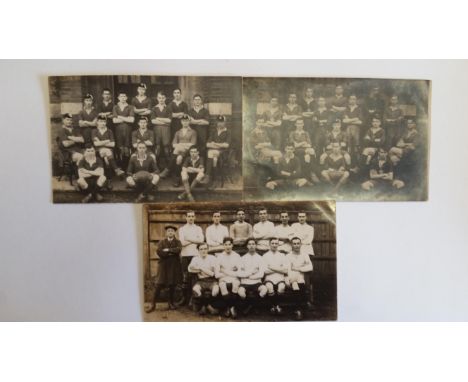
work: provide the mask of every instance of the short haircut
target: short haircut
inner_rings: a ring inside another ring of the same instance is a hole
[[[305,211],[299,211],[298,213],[298,217],[301,213],[302,214],[306,215],[307,218],[307,215]]]
[[[304,120],[302,118],[298,118],[295,122],[295,123],[299,122],[299,121],[304,123]]]
[[[261,213],[259,212],[266,211],[264,212],[268,213],[267,208],[261,207],[260,207],[258,212]]]
[[[181,94],[181,89],[179,87],[175,87],[177,88],[174,88],[173,92],[177,91],[178,90]]]
[[[280,211],[280,216],[283,214],[288,214],[289,216],[289,212],[287,211]]]
[[[146,144],[142,141],[141,141],[137,143],[137,147],[140,145],[144,145],[146,148]]]
[[[291,242],[293,242],[295,240],[299,240],[301,243],[302,241],[299,237],[295,236],[291,238]]]
[[[245,215],[245,210],[243,209],[237,209],[236,214],[240,212],[244,212]]]
[[[279,240],[279,238],[277,237],[273,237],[269,239],[269,243],[271,243],[271,241],[276,240],[280,241]]]
[[[200,249],[200,247],[205,246],[208,248],[209,247],[207,243],[205,242],[201,242],[203,243],[199,243],[197,246],[197,249]]]
[[[93,149],[94,151],[94,147],[92,143],[86,143],[85,146],[85,150],[89,149]]]
[[[203,100],[203,96],[202,98],[201,94],[197,93],[195,94],[194,94],[192,98],[194,99],[198,97],[202,100]]]
[[[186,212],[186,216],[191,213],[195,214],[195,211],[194,210],[190,210]]]
[[[119,91],[118,94],[118,96],[123,95],[127,96],[127,93],[126,92],[122,90],[123,91]]]
[[[291,91],[289,92],[288,93],[288,97],[292,95],[296,96],[297,98],[297,96],[296,92],[292,91]]]
[[[189,152],[194,149],[196,149],[198,153],[199,151],[199,150],[197,146],[195,145],[194,145],[189,148]]]
[[[157,94],[158,97],[160,95],[166,97],[166,94],[162,91],[158,91]]]
[[[223,240],[223,244],[225,244],[228,240],[232,245],[234,240],[232,239],[234,238],[229,237],[224,237]]]
[[[110,89],[106,87],[107,88],[103,88],[102,91],[102,93],[106,92],[106,91],[110,93],[111,93],[111,90]]]
[[[252,237],[251,237],[247,239],[246,244],[247,246],[251,240],[252,241],[256,244],[257,244],[255,239]]]
[[[221,212],[219,211],[214,211],[212,215],[212,216],[216,214],[217,214],[221,215]]]

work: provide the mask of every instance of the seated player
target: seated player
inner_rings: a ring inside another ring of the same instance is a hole
[[[107,117],[100,115],[97,118],[97,129],[92,131],[92,141],[96,150],[99,154],[99,156],[103,159],[105,164],[112,169],[117,176],[125,175],[125,172],[117,166],[114,158],[113,149],[115,146],[114,136],[111,130],[107,128]]]
[[[186,114],[180,119],[182,126],[175,134],[173,138],[172,144],[173,148],[173,157],[171,163],[171,170],[175,175],[176,179],[174,183],[175,188],[180,186],[180,170],[185,158],[187,155],[191,147],[197,144],[197,136],[195,131],[189,127],[189,118]]]
[[[148,201],[153,201],[154,197],[151,193],[158,183],[160,178],[158,174],[157,175],[158,170],[156,162],[153,156],[147,154],[147,147],[144,142],[140,142],[136,146],[137,150],[136,154],[131,157],[128,165],[126,182],[128,186],[137,190],[138,195],[135,201],[137,203],[142,202],[146,197]]]
[[[250,142],[252,149],[252,153],[256,160],[260,162],[268,162],[272,160],[276,164],[282,156],[282,152],[274,148],[267,132],[265,129],[265,123],[263,119],[258,119],[256,123],[256,127],[252,131],[251,135]]]
[[[277,97],[272,97],[270,101],[269,108],[264,112],[263,117],[264,122],[263,126],[264,126],[272,144],[272,148],[278,150],[281,148],[282,134],[282,111]]]
[[[224,116],[221,115],[217,117],[217,125],[216,129],[212,130],[207,140],[206,145],[208,149],[207,154],[207,176],[209,181],[213,173],[217,169],[220,156],[230,147],[231,141],[231,132],[227,129],[226,125],[226,121]]]
[[[312,170],[313,164],[315,160],[316,155],[315,151],[312,147],[310,137],[308,133],[304,129],[304,122],[301,118],[295,121],[295,130],[290,133],[288,142],[294,146],[295,152],[294,150],[295,155],[299,158],[301,162],[302,172],[302,177],[307,178]]]
[[[229,232],[229,236],[233,238],[233,245],[234,243],[233,249],[240,254],[245,253],[245,248],[247,241],[247,239],[251,238],[253,233],[253,229],[251,224],[245,221],[245,210],[239,209],[236,213],[237,219],[230,227]]]
[[[291,252],[291,239],[294,235],[292,228],[288,223],[289,221],[289,216],[288,212],[284,211],[280,213],[280,217],[281,223],[275,226],[275,232],[274,236],[279,239],[279,245],[278,249],[280,252],[287,253]]]
[[[314,226],[307,224],[307,216],[305,212],[298,212],[298,222],[292,224],[291,228],[297,238],[298,236],[301,241],[301,253],[310,256],[314,256],[314,251],[312,243],[314,238]]]
[[[104,169],[102,160],[96,156],[96,150],[89,142],[85,147],[84,155],[78,164],[78,178],[77,183],[79,187],[86,195],[82,202],[83,203],[87,203],[94,198],[97,201],[102,201],[103,197],[99,192],[105,184],[106,180],[104,173]]]
[[[407,127],[401,138],[399,140],[396,146],[391,148],[389,152],[390,159],[395,167],[399,163],[401,159],[408,156],[415,151],[418,146],[419,142],[419,134],[416,128],[416,122],[412,119],[407,120]]]
[[[196,274],[197,280],[192,289],[194,297],[198,298],[202,298],[201,306],[199,312],[200,316],[206,314],[207,309],[211,314],[215,314],[218,311],[203,298],[205,291],[208,291],[212,297],[217,297],[220,291],[218,283],[215,277],[217,266],[217,260],[215,256],[208,254],[208,243],[202,243],[197,245],[199,255],[193,257],[188,267],[188,271],[191,273]]]
[[[236,310],[233,301],[229,301],[229,289],[231,290],[232,294],[237,295],[239,290],[240,282],[238,275],[241,265],[241,256],[232,250],[233,244],[233,239],[229,237],[223,238],[224,251],[218,255],[218,263],[216,277],[218,280],[221,296],[227,301],[227,305],[225,315],[234,318],[237,316]]]
[[[286,286],[285,282],[289,267],[285,254],[284,254],[278,250],[279,242],[278,238],[270,238],[270,250],[263,255],[263,258],[265,273],[264,283],[267,289],[268,295],[272,296],[284,294]],[[282,309],[274,298],[271,310],[272,313],[281,313]]]
[[[159,299],[161,290],[166,287],[169,289],[168,300],[168,310],[175,310],[174,297],[175,288],[182,280],[182,273],[180,259],[180,255],[182,248],[182,244],[175,236],[177,227],[168,224],[165,228],[165,238],[158,243],[157,251],[156,252],[159,258],[158,267],[158,271],[155,282],[155,289],[152,301],[149,307],[144,312],[149,313],[155,310],[157,301]]]
[[[321,159],[321,161],[324,168],[321,173],[324,180],[327,183],[334,186],[332,192],[333,194],[337,194],[342,185],[346,183],[349,177],[349,172],[347,169],[347,163],[341,151],[340,143],[334,142],[336,143],[332,143],[331,152],[330,154],[323,158],[323,163]]]
[[[240,268],[238,272],[240,279],[240,286],[238,291],[238,295],[245,300],[250,291],[258,294],[262,299],[267,293],[267,287],[261,283],[264,276],[264,263],[262,257],[256,251],[256,244],[255,239],[251,238],[247,240],[247,253],[241,257]]]
[[[275,167],[275,173],[271,179],[266,184],[266,188],[273,190],[277,189],[279,187],[287,189],[296,188],[301,188],[308,184],[307,179],[302,176],[300,161],[294,154],[294,148],[292,144],[288,143],[285,148],[285,154],[279,161],[279,162]]]
[[[156,149],[155,151],[158,161],[162,154],[164,155],[166,163],[166,167],[160,175],[163,178],[168,175],[169,171],[168,167],[171,159],[171,126],[170,128],[172,114],[169,108],[166,104],[166,95],[161,90],[157,94],[157,105],[152,108],[151,122],[154,126],[153,129],[155,140]]]
[[[228,228],[220,223],[221,219],[221,215],[220,212],[214,212],[212,218],[213,224],[207,227],[206,232],[206,241],[209,247],[209,253],[221,253],[224,249],[223,241],[225,237],[229,237]]]
[[[345,159],[348,166],[352,165],[351,164],[351,158],[347,150],[347,143],[348,141],[347,134],[341,130],[341,119],[336,119],[332,125],[332,130],[326,136],[326,148],[325,152],[321,155],[320,159],[322,163],[325,159],[331,152],[332,143],[339,143],[341,150],[341,152]]]
[[[146,95],[147,87],[145,83],[139,83],[137,90],[137,95],[132,99],[131,103],[134,109],[134,114],[138,116],[149,116],[151,113],[151,99]]]
[[[156,157],[154,153],[154,136],[153,132],[148,129],[148,117],[143,116],[139,118],[138,124],[139,128],[132,133],[132,147],[136,150],[138,143],[142,142],[146,145],[147,149],[147,154],[154,158],[156,161]]]
[[[335,88],[335,94],[332,98],[330,102],[330,106],[331,112],[335,115],[333,115],[335,119],[337,118],[342,119],[349,101],[347,99],[344,95],[344,89],[342,85],[337,85]]]
[[[184,188],[184,192],[178,196],[179,201],[187,198],[191,202],[195,201],[191,191],[200,183],[204,182],[205,176],[204,169],[204,165],[203,158],[200,156],[198,148],[196,146],[192,146],[189,150],[189,156],[185,158],[182,167],[181,174],[181,178]]]
[[[133,124],[135,120],[133,109],[134,108],[127,103],[127,93],[120,91],[118,97],[119,102],[114,106],[113,113],[113,121],[115,128],[115,137],[117,153],[116,153],[121,161],[126,161],[130,157],[131,135],[131,124]]]
[[[313,269],[312,263],[309,256],[303,253],[301,250],[302,245],[300,237],[293,237],[291,241],[292,243],[292,251],[285,256],[287,260],[289,265],[287,280],[287,284],[290,285],[293,290],[296,291],[300,290],[300,285],[304,285],[305,283],[304,273],[312,271]]]
[[[62,154],[65,160],[70,160],[76,164],[83,158],[82,150],[83,150],[84,139],[79,129],[77,128],[73,128],[73,124],[72,115],[69,113],[65,113],[62,117],[62,126],[58,134],[59,147]]]
[[[275,234],[275,228],[273,222],[268,220],[268,214],[267,209],[263,208],[259,210],[259,215],[260,221],[253,226],[253,237],[257,242],[257,251],[263,253],[269,250],[270,246],[269,244],[270,240]]]
[[[187,113],[190,119],[190,126],[197,134],[197,141],[200,148],[204,153],[205,147],[207,143],[207,139],[209,131],[210,119],[209,111],[204,107],[202,97],[200,94],[195,94],[193,97],[193,106]]]
[[[83,100],[83,106],[82,110],[78,113],[78,120],[79,126],[82,130],[82,134],[86,143],[92,143],[92,131],[96,128],[97,122],[97,118],[98,114],[96,110],[93,105],[94,97],[90,94],[86,94]]]
[[[377,156],[370,164],[369,180],[365,181],[361,186],[363,190],[370,191],[377,187],[391,187],[395,189],[400,189],[404,187],[405,183],[401,180],[395,179],[394,174],[394,167],[392,163],[388,158],[388,152],[383,148],[379,148]]]
[[[372,125],[365,135],[363,139],[363,144],[364,148],[362,154],[362,155],[366,157],[366,165],[369,165],[373,157],[376,155],[378,148],[384,147],[385,141],[385,131],[381,128],[381,124],[380,115],[374,114],[372,121]]]

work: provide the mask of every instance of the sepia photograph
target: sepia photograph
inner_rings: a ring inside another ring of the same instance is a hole
[[[349,201],[424,201],[428,198],[429,134],[430,126],[430,81],[422,80],[322,78],[253,78],[243,78],[244,200],[278,200],[331,199]]]
[[[290,202],[214,202],[163,204],[147,204],[143,205],[144,311],[144,321],[250,321],[337,320],[337,308],[335,203],[331,201],[305,202],[294,201]]]
[[[242,199],[242,89],[240,77],[207,77],[128,75],[105,75],[101,76],[49,76],[49,100],[51,131],[53,202],[58,203],[75,203],[118,202],[137,203],[158,201],[237,200]]]

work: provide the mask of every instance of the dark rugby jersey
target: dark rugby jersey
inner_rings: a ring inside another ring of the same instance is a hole
[[[193,108],[192,108],[188,111],[188,115],[192,117],[193,119],[198,120],[202,119],[208,121],[209,123],[210,114],[209,116],[209,112],[206,108],[202,107],[198,112]],[[192,129],[195,126],[208,128],[208,125],[204,126],[197,125],[193,125],[191,124]]]
[[[376,130],[370,129],[368,130],[364,138],[364,145],[367,147],[373,147],[375,148],[382,147],[385,141],[385,134],[384,129],[380,128]]]
[[[107,105],[102,101],[98,103],[97,108],[98,114],[103,113],[111,113],[112,116],[114,105],[112,101],[110,101]]]
[[[344,132],[340,132],[336,134],[333,132],[329,132],[326,137],[326,141],[327,145],[331,144],[332,143],[339,143],[341,148],[346,146],[348,137],[346,133]]]
[[[188,108],[187,104],[183,101],[182,101],[177,105],[173,100],[168,106],[169,109],[171,114],[171,119],[172,117],[172,113],[179,113],[181,112],[186,113],[188,112]],[[181,122],[179,118],[173,118],[172,121],[171,125],[172,129],[177,130],[182,126]]]
[[[317,104],[315,99],[309,100],[303,99],[301,103],[300,104],[303,112],[314,112],[317,108]]]
[[[377,157],[371,162],[370,166],[370,170],[374,170],[378,172],[380,174],[384,174],[388,173],[393,172],[393,166],[391,162],[392,161],[387,160],[384,162],[380,162]]]
[[[358,106],[356,106],[352,111],[349,106],[348,106],[344,112],[344,116],[350,119],[357,118],[361,120],[362,122],[362,111],[360,107]],[[350,124],[352,124],[351,122]]]
[[[92,134],[92,139],[93,143],[96,137],[97,138],[101,141],[108,140],[111,142],[114,142],[114,136],[111,130],[107,128],[106,129],[102,134],[101,131],[98,129],[93,129]]]
[[[396,108],[388,107],[385,112],[385,116],[384,117],[386,123],[398,123],[398,121],[391,122],[387,122],[386,120],[388,119],[397,120],[403,118],[403,111],[398,105]]]
[[[293,130],[289,135],[289,143],[298,143],[307,142],[310,146],[310,142],[311,143],[309,134],[305,131],[304,130],[299,132],[300,131]]]
[[[339,99],[336,95],[332,97],[330,101],[330,107],[334,107],[333,106],[342,108],[343,107],[347,107],[348,105],[348,101],[347,97],[343,96],[339,97]]]
[[[152,130],[151,131],[147,129],[143,134],[141,133],[140,129],[133,131],[132,134],[132,145],[134,145],[139,142],[144,142],[148,140],[154,145],[154,134]]]
[[[204,162],[202,157],[199,157],[197,160],[193,161],[192,160],[190,156],[186,157],[183,163],[182,167],[189,168],[187,167],[192,167],[201,169],[204,168]]]
[[[282,119],[282,111],[280,107],[277,108],[277,109],[273,111],[270,109],[264,112],[263,117],[263,118],[265,121],[276,122]]]
[[[113,117],[116,118],[120,116],[125,117],[133,117],[134,115],[133,107],[127,104],[125,106],[122,110],[118,103],[116,104],[113,109]],[[123,122],[118,125],[124,125],[128,126],[128,122]]]
[[[79,168],[85,169],[90,171],[94,171],[99,168],[103,168],[103,164],[102,160],[98,157],[96,157],[96,160],[92,163],[88,163],[90,162],[86,161],[85,157],[83,157],[78,164],[78,168],[81,169]]]
[[[146,96],[146,98],[141,101],[135,96],[132,100],[131,103],[132,107],[133,105],[135,109],[151,109],[152,105],[151,104],[151,100],[150,98]]]
[[[162,110],[161,110],[158,105],[157,105],[152,108],[152,110],[151,119],[160,118],[167,118],[172,119],[172,113],[170,109],[166,104]],[[168,124],[163,124],[166,125]]]
[[[222,130],[219,134],[217,129],[213,130],[212,130],[207,141],[208,142],[222,143],[226,143],[230,144],[231,140],[231,132],[226,129]]]
[[[92,109],[88,111],[84,109],[80,110],[80,111],[78,114],[79,120],[88,122],[92,122],[97,118],[98,114],[97,110],[93,107]]]
[[[281,158],[277,166],[277,177],[280,178],[284,178],[289,179],[296,178],[299,176],[300,172],[300,162],[298,158],[296,157],[290,158],[288,162],[285,157]],[[282,175],[280,171],[290,172],[291,176]]]
[[[325,160],[325,168],[328,169],[339,170],[341,167],[346,168],[346,162],[343,156],[339,156],[339,157],[335,159],[330,157],[331,156],[327,156]]]
[[[331,122],[331,120],[333,115],[331,111],[327,109],[321,110],[317,109],[314,114],[314,117],[316,117],[319,124],[319,126],[327,127]]]
[[[152,156],[148,155],[147,154],[143,160],[139,160],[137,156],[138,155],[132,155],[129,161],[129,162],[127,170],[127,174],[132,175],[136,173],[141,171],[145,171],[151,173],[158,171],[156,162]]]
[[[65,147],[62,142],[69,140],[68,137],[70,136],[83,138],[83,137],[79,128],[73,128],[69,129],[62,126],[58,134],[59,142],[60,149],[64,151],[70,151],[68,152],[78,151],[82,149],[83,145],[83,143],[75,143],[69,147]]]

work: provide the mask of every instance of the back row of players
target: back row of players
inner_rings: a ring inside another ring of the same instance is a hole
[[[63,114],[63,125],[59,135],[59,144],[62,152],[78,165],[78,186],[86,193],[85,202],[95,198],[101,201],[102,195],[98,192],[114,173],[119,176],[125,175],[122,167],[127,169],[127,184],[131,187],[136,187],[140,191],[136,201],[153,198],[151,192],[161,178],[167,177],[171,172],[175,178],[174,186],[184,185],[184,191],[178,198],[194,201],[191,191],[198,183],[209,183],[219,165],[219,158],[229,149],[231,142],[231,134],[226,125],[226,117],[219,115],[216,120],[216,128],[209,131],[210,117],[208,110],[204,108],[202,96],[198,94],[193,95],[193,107],[189,109],[187,104],[182,100],[181,90],[177,88],[173,92],[173,101],[166,106],[166,95],[162,92],[157,93],[157,104],[153,106],[151,100],[146,94],[146,86],[143,82],[137,87],[138,94],[132,99],[131,104],[127,104],[127,93],[118,92],[118,103],[113,105],[110,89],[102,90],[102,99],[94,107],[94,98],[90,93],[84,97],[83,108],[78,115],[78,127],[73,128],[72,114]],[[105,168],[110,169],[105,176]],[[205,155],[207,160],[205,169]]]
[[[267,178],[266,187],[273,190],[280,187],[302,187],[322,182],[333,184],[335,193],[348,179],[351,173],[360,173],[365,179],[361,185],[364,190],[369,190],[380,184],[386,184],[398,189],[404,187],[404,182],[394,176],[393,169],[404,159],[411,155],[419,145],[419,136],[414,119],[406,119],[397,95],[391,96],[388,107],[380,96],[378,87],[374,87],[361,107],[358,103],[357,97],[353,94],[348,97],[343,96],[343,86],[337,85],[335,91],[335,95],[328,103],[324,97],[314,98],[313,88],[307,88],[302,102],[298,102],[296,93],[290,93],[287,104],[282,107],[277,97],[271,98],[268,109],[256,120],[256,126],[249,137],[243,137],[249,140],[252,155],[260,163],[273,163],[273,169]]]
[[[252,291],[262,297],[285,293],[286,286],[290,286],[294,291],[299,291],[305,282],[304,273],[312,271],[312,263],[309,257],[314,255],[312,243],[314,236],[314,229],[312,225],[307,224],[306,212],[298,212],[298,222],[289,225],[289,213],[285,211],[280,213],[281,224],[276,225],[268,219],[267,209],[259,209],[259,222],[253,226],[245,220],[245,210],[239,209],[236,214],[237,220],[229,227],[222,225],[220,212],[214,212],[212,218],[213,224],[207,227],[205,234],[200,226],[195,224],[195,211],[186,212],[186,224],[179,228],[179,239],[174,238],[178,227],[171,225],[165,226],[166,238],[160,241],[156,252],[160,258],[158,272],[156,278],[154,299],[146,312],[154,310],[162,288],[169,288],[169,307],[175,310],[174,297],[175,286],[182,282],[184,293],[184,299],[180,304],[189,303],[192,292],[196,297],[201,297],[204,291],[208,291],[213,298],[220,294],[224,298],[231,293],[245,299],[247,291]],[[235,316],[235,306],[229,305],[225,313]],[[197,279],[192,283],[190,274],[196,275]],[[279,307],[275,305],[274,310],[279,311]],[[204,306],[208,307],[209,301]]]

